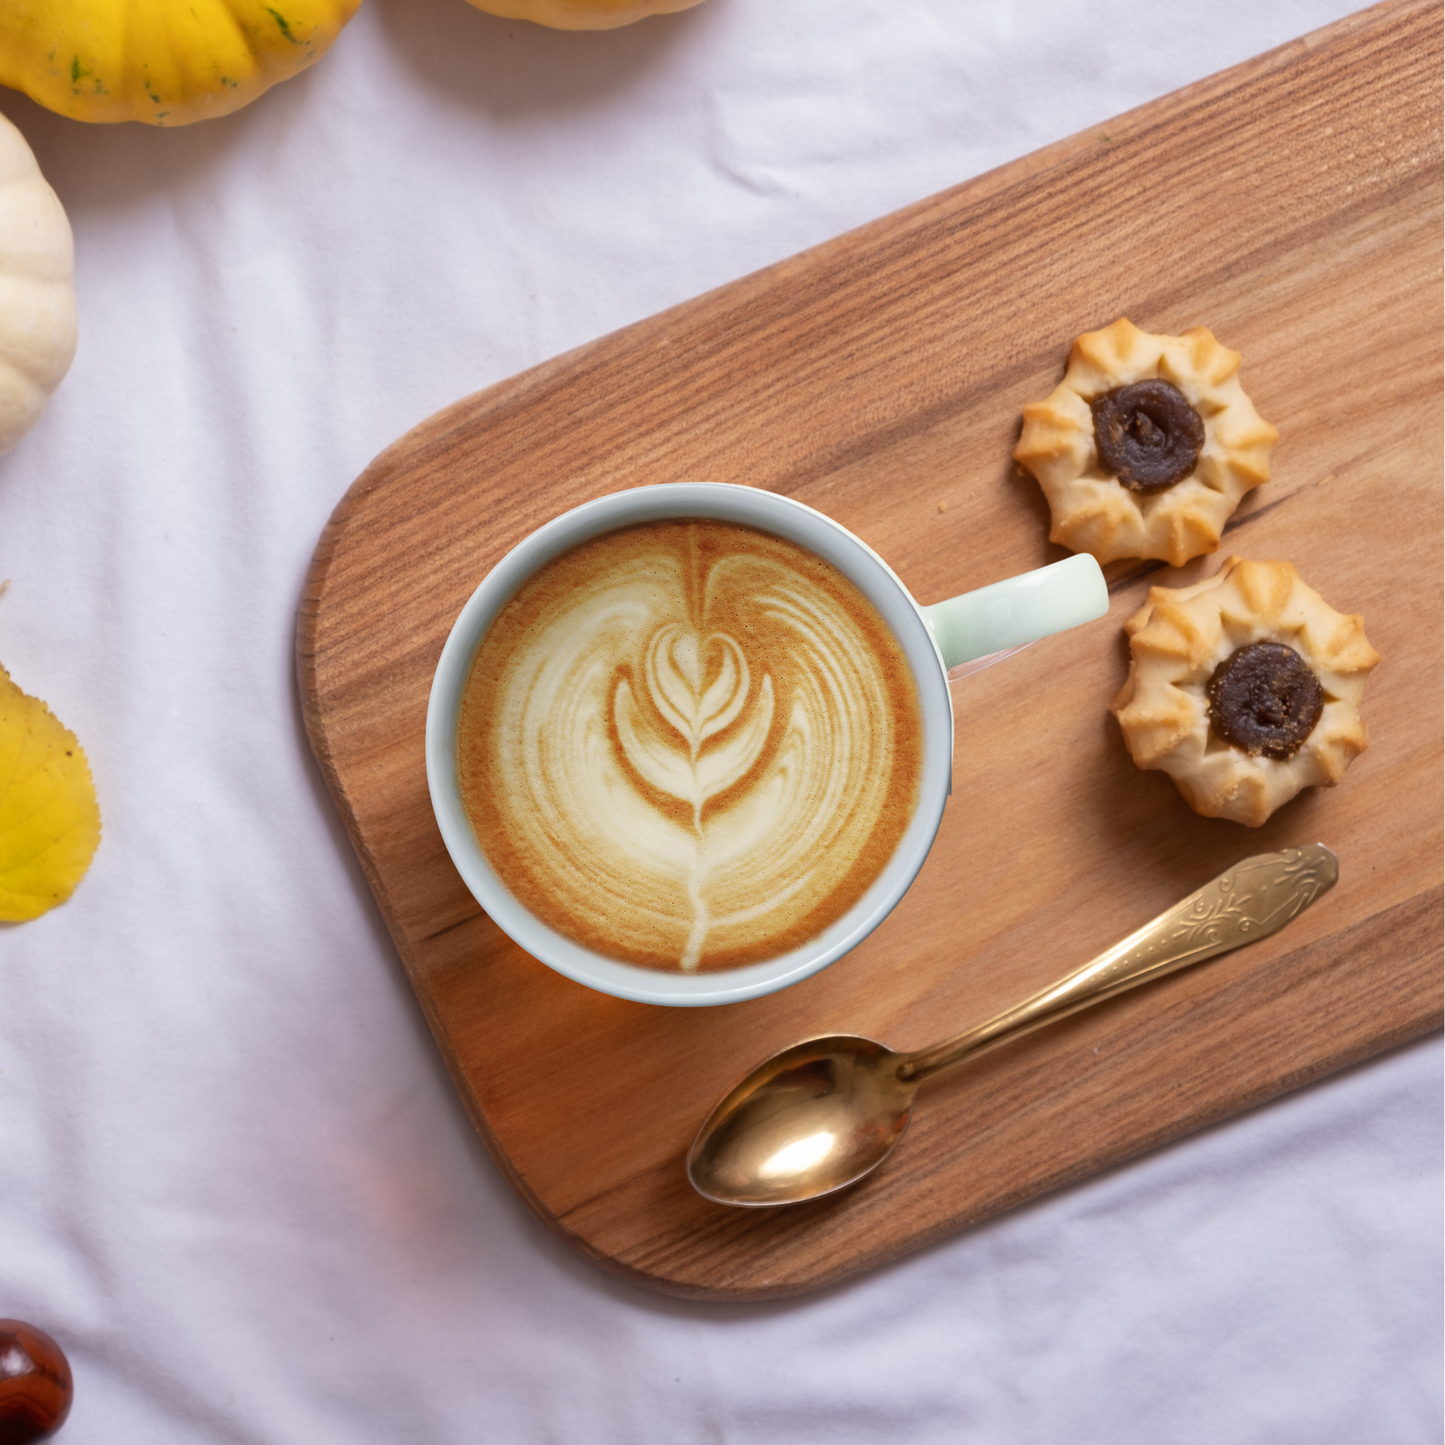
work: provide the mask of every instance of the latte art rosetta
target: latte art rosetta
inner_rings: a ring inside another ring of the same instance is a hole
[[[922,753],[917,693],[902,650],[866,599],[837,570],[797,545],[741,526],[703,519],[642,524],[593,539],[543,565],[506,604],[482,642],[467,683],[458,729],[462,795],[483,851],[506,888],[545,923],[605,955],[655,968],[719,970],[776,956],[809,940],[853,905],[886,865],[915,810]]]

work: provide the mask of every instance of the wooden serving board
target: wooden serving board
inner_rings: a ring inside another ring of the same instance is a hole
[[[311,742],[455,1083],[497,1163],[544,1221],[598,1263],[647,1286],[715,1300],[787,1295],[830,1284],[1432,1029],[1441,1019],[1441,17],[1437,3],[1381,6],[469,397],[405,435],[355,481],[320,539],[299,618],[300,675]],[[1055,559],[1039,489],[1010,462],[1022,406],[1053,388],[1073,336],[1123,315],[1154,332],[1205,324],[1245,356],[1245,387],[1281,432],[1272,483],[1245,499],[1218,554],[1175,572],[1156,564],[1114,564],[1111,616],[956,684],[955,792],[927,866],[900,907],[856,952],[783,994],[725,1008],[665,1009],[603,997],[552,973],[513,945],[476,906],[449,862],[430,811],[422,761],[424,716],[432,671],[454,616],[494,561],[539,524],[581,500],[639,484],[702,479],[760,486],[806,500],[870,541],[925,603]],[[903,1146],[877,1174],[843,1196],[778,1212],[746,1212],[704,1203],[685,1182],[683,1156],[700,1119],[742,1072],[777,1048],[822,1031],[860,1032],[911,1049],[979,1020],[1089,958],[1244,855],[1320,839],[1341,856],[1340,886],[1279,936],[1089,1012],[929,1085]],[[1365,699],[1372,744],[1338,788],[1304,794],[1257,831],[1191,814],[1164,775],[1135,770],[1106,706],[1126,673],[1121,624],[1154,583],[1177,585],[1213,572],[1225,553],[1292,560],[1333,606],[1361,613],[1382,657]]]

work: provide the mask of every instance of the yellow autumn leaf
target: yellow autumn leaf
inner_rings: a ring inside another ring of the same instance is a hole
[[[68,899],[87,870],[100,840],[100,816],[89,766],[80,744],[40,699],[24,694],[0,665],[0,921],[17,922],[33,919]]]

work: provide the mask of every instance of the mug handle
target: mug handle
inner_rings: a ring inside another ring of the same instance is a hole
[[[940,652],[946,671],[984,656],[1012,649],[1104,616],[1110,603],[1102,570],[1093,556],[1083,552],[1047,566],[920,609]]]

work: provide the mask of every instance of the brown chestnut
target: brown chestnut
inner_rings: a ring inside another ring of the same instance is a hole
[[[23,1445],[46,1438],[59,1429],[69,1413],[73,1395],[73,1382],[69,1363],[57,1343],[45,1332],[16,1319],[0,1319],[0,1445]]]

